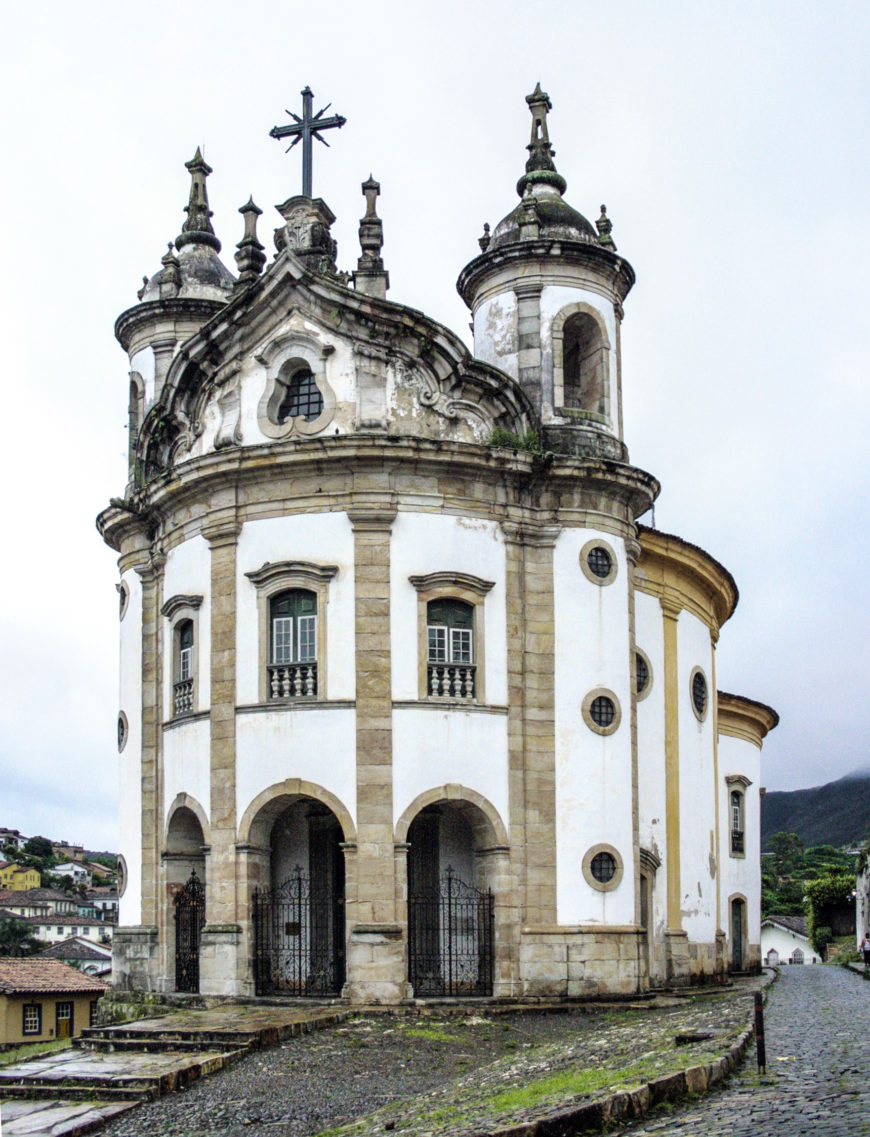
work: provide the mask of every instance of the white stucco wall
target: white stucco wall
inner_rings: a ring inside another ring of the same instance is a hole
[[[666,879],[667,847],[666,819],[665,733],[663,620],[659,598],[635,591],[635,638],[637,647],[642,649],[649,661],[650,673],[646,696],[637,703],[639,845],[660,859],[660,865],[655,875],[650,919],[656,936],[663,935],[667,922],[667,883]]]
[[[141,924],[141,748],[142,740],[141,717],[141,644],[142,598],[141,582],[137,572],[130,570],[122,575],[121,581],[129,591],[127,610],[120,624],[120,644],[119,709],[124,711],[128,721],[128,736],[126,745],[119,757],[119,793],[120,853],[124,856],[128,869],[128,879],[126,889],[119,903],[119,923],[126,925]]]
[[[720,856],[722,911],[722,926],[730,939],[731,932],[728,911],[728,899],[736,894],[745,897],[747,904],[747,929],[750,943],[758,943],[760,934],[760,767],[761,751],[752,742],[726,735],[720,735],[718,743]],[[730,788],[725,779],[730,775],[741,775],[749,779],[752,784],[744,790],[744,825],[745,857],[732,856],[730,846]]]
[[[196,695],[194,711],[204,711],[210,708],[210,654],[211,636],[210,550],[206,541],[201,535],[196,535],[170,550],[165,564],[163,594],[164,602],[177,595],[203,596],[202,603],[196,611],[196,633],[198,641],[195,652],[196,667],[195,682]],[[173,670],[172,620],[161,615],[163,647],[163,700],[164,716],[167,720],[172,716],[174,675]]]
[[[236,787],[237,815],[239,821],[254,798],[264,790],[289,778],[299,778],[323,787],[341,801],[355,821],[356,815],[356,756],[355,711],[351,708],[309,707],[237,714],[236,725],[237,778]]]
[[[156,368],[154,354],[151,347],[147,347],[130,356],[130,370],[138,372],[144,383],[144,411],[149,410],[155,399],[155,380]]]
[[[557,918],[561,924],[591,923],[625,924],[634,922],[631,730],[627,564],[622,540],[586,529],[572,529],[561,532],[554,550],[556,745],[557,873]],[[582,874],[582,860],[588,848],[604,841],[618,849],[625,869],[621,884],[612,892],[601,892],[587,884]],[[595,687],[606,687],[616,695],[621,711],[621,723],[614,734],[601,737],[586,725],[581,710],[584,697]],[[614,552],[618,566],[616,579],[602,587],[588,580],[579,566],[580,548],[592,538],[598,538]]]
[[[504,705],[507,701],[507,661],[505,579],[505,548],[500,528],[496,522],[445,515],[399,512],[393,524],[391,538],[391,637],[393,698],[397,700],[415,700],[419,697],[418,680],[418,594],[408,578],[438,571],[464,572],[495,583],[484,599],[485,693],[486,703]]]
[[[689,611],[682,611],[677,624],[679,742],[680,756],[680,847],[681,879],[680,902],[684,930],[688,933],[689,941],[713,942],[717,928],[716,896],[717,848],[715,841],[715,791],[712,700],[716,698],[713,682],[712,647],[709,628]],[[700,723],[692,708],[690,676],[695,666],[703,669],[707,681],[708,705],[705,720]]]
[[[474,354],[476,358],[499,368],[516,380],[518,376],[518,310],[516,294],[511,290],[484,300],[475,311],[473,320]]]
[[[488,800],[498,813],[505,826],[509,824],[508,791],[507,714],[432,707],[400,707],[393,710],[393,806],[395,822],[415,799],[428,790],[449,783],[455,783],[474,790]]]
[[[329,583],[327,593],[326,698],[331,700],[355,698],[353,543],[352,526],[345,513],[308,513],[246,522],[239,535],[237,557],[237,699],[240,706],[258,702],[260,671],[266,661],[260,658],[257,588],[244,574],[261,568],[265,562],[296,560],[338,566],[338,572]]]
[[[171,805],[179,793],[187,793],[199,803],[206,815],[210,817],[210,721],[207,717],[180,723],[163,732],[163,782],[164,786],[163,807],[164,831]]]

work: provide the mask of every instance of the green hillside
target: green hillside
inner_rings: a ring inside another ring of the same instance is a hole
[[[762,800],[761,817],[761,833],[762,851],[769,851],[770,838],[777,832],[797,833],[806,847],[825,845],[832,845],[836,847],[860,845],[870,837],[870,773],[863,772],[850,775],[822,786],[787,792],[768,792]]]

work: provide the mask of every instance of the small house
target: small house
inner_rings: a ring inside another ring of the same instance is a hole
[[[0,1048],[29,1043],[76,1037],[81,1034],[82,1029],[95,1021],[97,1001],[109,989],[107,984],[56,959],[30,957],[26,958],[0,958]]]
[[[762,920],[761,929],[761,950],[763,962],[767,966],[775,966],[779,964],[812,964],[822,962],[821,957],[812,946],[809,936],[807,918],[802,916],[771,916]]]

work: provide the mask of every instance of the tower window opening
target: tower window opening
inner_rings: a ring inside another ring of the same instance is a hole
[[[565,322],[563,332],[563,406],[603,415],[607,413],[606,350],[599,325],[593,317],[585,312],[571,314]]]
[[[290,419],[302,416],[307,422],[318,418],[323,410],[323,397],[312,372],[307,369],[301,369],[293,374],[287,386],[286,392],[277,412],[277,421],[280,426]]]
[[[473,633],[473,606],[461,600],[446,598],[430,601],[427,606],[428,691],[431,696],[462,698],[472,698],[475,693],[475,677]]]
[[[269,665],[269,689],[272,698],[311,696],[317,695],[317,598],[315,593],[300,588],[277,594],[270,603],[271,658]]]

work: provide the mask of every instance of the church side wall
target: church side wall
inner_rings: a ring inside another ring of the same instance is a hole
[[[211,610],[209,552],[207,544],[202,536],[196,535],[171,549],[167,556],[164,572],[163,598],[165,602],[176,596],[197,596],[203,599],[196,611],[197,618],[196,687],[194,711],[207,711],[210,705],[211,693]],[[171,619],[162,616],[163,666],[163,708],[167,717],[171,714],[173,686],[176,677],[173,673],[173,628]]]
[[[141,842],[142,838],[141,758],[142,732],[141,708],[142,696],[142,593],[140,577],[133,569],[122,574],[121,582],[129,594],[126,611],[120,625],[120,708],[128,722],[127,740],[119,759],[119,788],[120,854],[124,857],[128,870],[126,889],[119,902],[119,923],[125,925],[141,924],[142,870]]]
[[[475,358],[498,367],[514,379],[519,377],[519,363],[518,308],[517,297],[513,291],[506,291],[482,302],[474,312],[473,329]]]
[[[713,972],[715,935],[717,929],[716,886],[715,793],[713,730],[713,657],[709,627],[688,611],[682,611],[678,623],[680,781],[680,851],[681,873],[680,903],[683,928],[688,935],[691,959],[698,970]],[[692,672],[697,666],[703,670],[707,683],[707,710],[703,721],[699,721],[692,707]]]
[[[747,934],[750,966],[759,964],[760,958],[761,915],[760,910],[760,830],[761,826],[760,807],[761,752],[751,741],[720,734],[718,763],[720,780],[719,809],[722,916],[722,924],[727,936],[730,956],[732,932],[729,909],[729,898],[737,896],[745,898],[747,906]],[[730,787],[725,778],[734,775],[741,775],[753,783],[744,790],[744,826],[745,856],[732,855],[730,844]]]
[[[630,720],[631,704],[628,621],[628,570],[623,542],[589,529],[567,529],[560,534],[554,552],[555,611],[556,615],[555,686],[556,698],[557,907],[559,924],[597,923],[626,925],[634,923],[632,793],[632,765]],[[613,891],[599,891],[586,882],[581,868],[586,851],[601,842],[615,847],[623,863],[623,880]],[[617,698],[622,720],[614,733],[600,736],[588,726],[581,711],[585,697],[596,688],[605,688]],[[614,582],[603,586],[589,581],[579,566],[580,549],[594,537],[612,549],[618,566]]]

